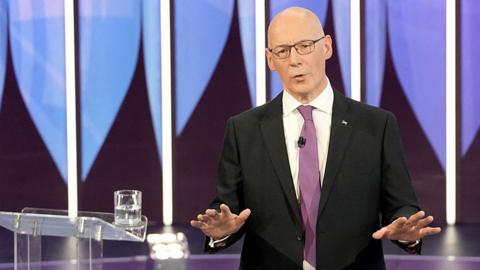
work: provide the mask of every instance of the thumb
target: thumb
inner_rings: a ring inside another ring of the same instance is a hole
[[[230,208],[227,206],[229,205],[223,204],[220,205],[221,215],[222,213],[225,217],[229,217],[231,214]]]
[[[238,215],[237,220],[240,222],[244,223],[250,215],[251,214],[251,210],[247,208],[247,209],[244,210]]]

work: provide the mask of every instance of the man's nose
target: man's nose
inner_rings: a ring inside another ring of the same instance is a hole
[[[290,65],[296,66],[297,65],[301,64],[301,57],[302,57],[293,46],[291,49],[291,50],[289,58]]]

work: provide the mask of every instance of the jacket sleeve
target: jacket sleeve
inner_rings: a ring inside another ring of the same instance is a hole
[[[231,117],[227,122],[223,146],[219,163],[216,188],[216,194],[215,198],[210,205],[210,208],[219,210],[220,204],[224,203],[224,204],[228,205],[232,213],[238,214],[244,209],[242,180],[242,173],[236,136],[237,136],[233,119]],[[208,245],[210,238],[207,237],[205,244],[205,252],[214,253],[220,250],[228,247],[242,237],[244,230],[243,226],[240,230],[229,237],[224,241],[215,244],[213,248]]]
[[[404,156],[398,125],[396,119],[392,113],[388,113],[384,131],[382,158],[382,190],[381,203],[382,223],[384,227],[400,217],[408,217],[421,210],[420,209],[411,181]],[[421,243],[412,248],[397,241],[393,242],[409,253],[420,253]]]

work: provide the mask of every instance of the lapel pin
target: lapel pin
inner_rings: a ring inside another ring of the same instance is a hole
[[[348,122],[344,120],[343,119],[341,123],[346,126],[347,124],[348,126]]]

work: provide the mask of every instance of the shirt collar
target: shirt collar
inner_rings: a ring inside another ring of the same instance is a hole
[[[327,85],[320,95],[313,100],[308,104],[302,104],[286,91],[284,89],[282,98],[283,108],[283,115],[287,115],[291,113],[296,110],[299,106],[304,105],[310,105],[321,111],[322,111],[328,114],[332,114],[333,100],[333,91],[330,83],[328,79]]]

